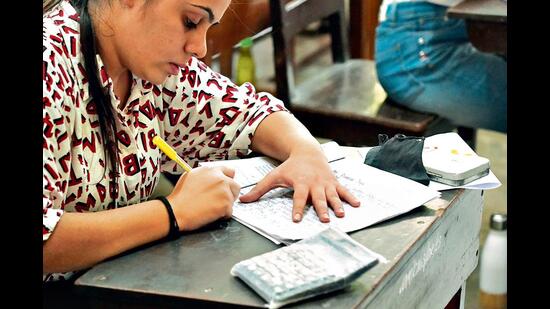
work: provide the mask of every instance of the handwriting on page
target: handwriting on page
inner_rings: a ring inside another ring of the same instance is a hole
[[[260,181],[270,172],[277,167],[281,163],[276,160],[268,157],[263,156],[261,157],[256,157],[245,159],[230,160],[206,162],[201,162],[200,166],[226,166],[234,168],[236,172],[234,179],[243,188],[256,184]],[[330,142],[320,145],[328,161],[331,162],[342,159],[345,157],[338,144],[334,142]]]
[[[276,164],[274,160],[268,158],[264,160],[260,159],[255,160],[251,160],[245,168],[236,168],[235,177],[235,181],[240,184],[242,188],[251,186],[257,183],[276,167]]]
[[[261,180],[278,165],[277,161],[273,159],[265,157],[257,157],[249,159],[218,161],[208,162],[202,162],[200,166],[227,166],[235,169],[235,175],[234,180],[243,188],[251,186],[255,184]]]
[[[292,221],[293,190],[284,188],[273,190],[265,195],[258,201],[251,203],[235,203],[232,213],[235,217],[252,225],[256,228],[279,239],[301,239],[312,235],[324,229],[328,225],[336,227],[347,232],[356,230],[406,212],[420,205],[439,194],[420,185],[424,192],[418,188],[418,184],[407,179],[397,190],[395,186],[398,176],[384,172],[363,164],[357,165],[346,160],[342,160],[331,164],[338,181],[361,201],[361,206],[356,208],[343,201],[345,217],[341,218],[336,217],[333,211],[329,208],[330,223],[320,223],[314,208],[311,204],[307,204],[302,222],[296,223]],[[241,190],[244,195],[251,188]]]
[[[384,192],[384,194],[379,194],[385,190],[385,188],[378,186],[379,188],[378,194],[374,194],[374,192],[369,188],[369,184],[365,183],[362,179],[354,177],[343,172],[338,170],[332,170],[340,183],[345,187],[357,198],[362,201],[366,200],[368,205],[374,205],[378,209],[388,209],[389,211],[399,206],[393,204],[388,201],[377,198],[377,195],[383,196],[388,194],[391,192]]]
[[[293,190],[289,189],[275,189],[270,192],[257,201],[252,203],[246,203],[236,202],[233,207],[233,216],[250,223],[261,230],[276,236],[282,236],[280,231],[284,231],[285,236],[284,239],[296,239],[303,238],[304,235],[312,235],[324,229],[325,225],[319,221],[312,207],[306,206],[303,219],[299,224],[292,221],[292,212],[293,200],[292,198]]]

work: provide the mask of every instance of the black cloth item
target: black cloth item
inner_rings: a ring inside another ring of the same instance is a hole
[[[428,186],[430,181],[422,160],[422,154],[424,142],[424,137],[406,136],[402,134],[397,134],[388,140],[388,135],[384,134],[378,134],[379,146],[374,147],[367,152],[364,163],[382,170],[410,179]]]

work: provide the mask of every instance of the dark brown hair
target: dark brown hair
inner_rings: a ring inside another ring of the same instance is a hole
[[[116,132],[116,121],[114,112],[109,98],[103,91],[98,74],[98,68],[96,59],[97,49],[93,26],[88,9],[88,0],[72,0],[71,2],[79,13],[80,17],[80,35],[81,51],[83,52],[86,75],[89,84],[90,96],[94,101],[100,126],[102,140],[106,154],[105,158],[109,157],[115,183],[118,175],[117,143],[115,134]],[[43,14],[62,1],[59,0],[43,0]],[[106,162],[104,170],[108,170]]]

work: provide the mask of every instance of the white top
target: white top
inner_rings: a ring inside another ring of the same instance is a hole
[[[104,91],[109,94],[117,119],[117,133],[120,174],[117,185],[112,185],[109,164],[105,157],[95,104],[90,96],[83,55],[81,51],[79,16],[74,7],[67,1],[63,1],[43,17],[43,240],[47,241],[65,212],[94,212],[139,203],[148,199],[157,185],[161,171],[180,175],[184,170],[159,150],[152,142],[153,136],[158,135],[174,148],[181,157],[195,167],[198,162],[242,157],[247,154],[256,128],[265,117],[273,112],[286,110],[282,102],[267,93],[256,93],[254,87],[248,82],[238,87],[225,77],[213,71],[196,58],[191,58],[185,67],[176,75],[168,77],[162,85],[154,85],[133,75],[131,91],[127,104],[123,105],[114,93],[111,79],[104,68],[101,56],[97,56],[98,70]],[[63,276],[52,274],[45,276],[45,280],[55,280]]]
[[[427,2],[439,5],[450,7],[454,6],[463,1],[464,0],[383,0],[383,1],[380,7],[379,14],[379,22],[385,21],[386,17],[386,12],[389,5],[393,3],[414,2]]]

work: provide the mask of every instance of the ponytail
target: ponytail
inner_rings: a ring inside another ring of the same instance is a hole
[[[113,180],[116,185],[118,174],[118,147],[115,134],[116,132],[116,124],[115,115],[109,98],[103,91],[98,74],[98,68],[96,58],[97,51],[92,21],[89,14],[88,7],[88,0],[74,0],[73,3],[79,12],[80,16],[80,38],[81,48],[84,58],[85,69],[89,85],[90,96],[94,101],[99,121],[102,140],[106,154],[105,159],[110,161],[113,174]],[[105,162],[105,170],[108,170],[107,162]]]

